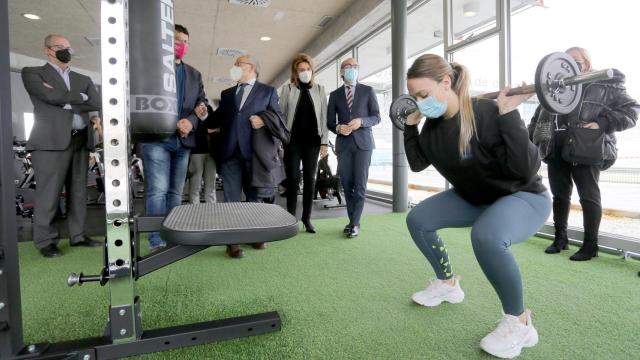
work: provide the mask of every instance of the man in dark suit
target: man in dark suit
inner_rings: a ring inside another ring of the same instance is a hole
[[[152,216],[163,216],[169,213],[172,208],[181,204],[183,189],[186,177],[189,158],[191,148],[195,147],[195,139],[194,132],[200,119],[204,119],[208,116],[206,106],[198,106],[205,101],[201,72],[182,61],[188,50],[189,32],[184,26],[176,24],[174,36],[175,64],[178,104],[178,117],[176,121],[176,132],[168,138],[162,141],[141,144],[144,168],[146,203],[146,214]],[[157,232],[149,233],[149,242],[151,251],[165,247],[166,243],[162,240]]]
[[[259,193],[257,189],[251,186],[252,175],[253,139],[253,129],[259,129],[265,125],[263,121],[257,114],[268,109],[281,115],[276,88],[256,81],[260,71],[257,59],[251,55],[244,55],[237,58],[230,72],[231,79],[238,82],[237,85],[222,91],[219,106],[207,125],[211,129],[220,128],[217,156],[223,183],[224,202],[241,202],[241,195],[243,191],[247,201],[254,202],[267,198],[272,194]],[[229,245],[226,252],[230,257],[237,258],[244,256],[244,251],[237,245]],[[264,243],[252,244],[255,249],[264,249]]]
[[[85,235],[87,173],[89,149],[93,148],[93,134],[89,122],[97,119],[97,112],[100,108],[100,99],[91,78],[70,70],[69,63],[73,52],[67,39],[61,36],[52,34],[46,37],[44,50],[49,62],[42,67],[25,67],[22,71],[22,80],[34,106],[34,123],[27,145],[27,150],[31,151],[36,183],[33,239],[35,245],[44,257],[56,257],[61,255],[57,246],[59,234],[53,223],[59,203],[61,191],[66,182],[68,212],[67,216],[71,246],[101,246],[100,242],[94,241]]]
[[[336,150],[338,161],[338,170],[345,195],[349,222],[344,229],[344,234],[349,237],[355,237],[359,235],[360,229],[360,220],[364,204],[367,181],[372,152],[375,147],[371,127],[376,125],[381,121],[376,95],[371,87],[357,83],[359,66],[355,59],[349,58],[342,62],[340,73],[345,85],[330,93],[327,114],[327,125],[329,130],[337,134],[336,145]]]

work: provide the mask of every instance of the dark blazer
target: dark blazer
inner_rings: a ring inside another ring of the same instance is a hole
[[[231,158],[237,145],[238,146],[244,159],[252,159],[253,153],[252,139],[253,135],[251,124],[249,120],[250,116],[255,115],[262,111],[269,110],[277,113],[282,116],[278,101],[278,95],[275,88],[256,81],[240,111],[235,103],[235,95],[237,90],[237,86],[232,87],[222,91],[221,95],[220,104],[214,113],[214,116],[207,119],[207,127],[212,129],[217,128],[221,129],[216,146],[218,150],[213,152],[218,156],[218,161],[223,162]]]
[[[257,114],[265,124],[262,128],[253,130],[253,147],[254,151],[252,161],[252,178],[251,185],[255,187],[274,187],[286,178],[283,161],[284,153],[283,144],[288,144],[290,137],[290,133],[282,116],[275,112],[267,110]]]
[[[196,147],[195,132],[200,121],[194,111],[197,105],[205,100],[205,95],[201,73],[191,66],[183,62],[185,69],[185,74],[184,91],[182,111],[178,119],[186,118],[193,124],[193,129],[189,135],[185,138],[181,138],[177,132],[176,133],[182,143],[185,147],[192,148]]]
[[[339,152],[344,147],[340,144],[345,141],[347,137],[352,137],[359,149],[364,150],[371,150],[375,148],[371,127],[376,125],[381,121],[377,99],[373,90],[370,86],[358,83],[355,88],[352,110],[350,113],[348,106],[344,86],[342,86],[332,92],[329,97],[327,113],[327,126],[329,130],[337,134],[336,127],[339,124],[348,124],[353,118],[362,118],[362,127],[352,133],[348,136],[338,135],[336,141],[336,152]]]
[[[48,63],[40,67],[26,67],[22,69],[22,79],[26,90],[29,94],[34,107],[34,122],[31,134],[27,143],[27,150],[45,150],[58,151],[66,149],[70,143],[73,118],[73,114],[80,114],[90,130],[89,112],[100,110],[101,100],[92,81],[89,77],[73,71],[69,72],[70,88],[69,91],[63,79],[52,65]],[[87,145],[89,149],[93,148],[93,133],[88,131]],[[63,109],[66,104],[71,104],[72,110]],[[88,98],[85,102],[80,93],[86,94]]]

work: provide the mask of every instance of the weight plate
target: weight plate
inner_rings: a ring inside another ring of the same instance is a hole
[[[567,114],[577,107],[581,100],[582,88],[582,84],[577,84],[569,86],[564,86],[560,80],[580,74],[579,67],[570,55],[560,52],[555,52],[546,56],[540,61],[536,70],[535,79],[535,87],[537,96],[542,106],[548,111],[555,114]]]
[[[406,95],[402,95],[393,101],[390,107],[390,111],[389,116],[394,126],[399,130],[404,131],[405,127],[406,119],[409,115],[417,110],[417,105],[415,101],[411,96]]]

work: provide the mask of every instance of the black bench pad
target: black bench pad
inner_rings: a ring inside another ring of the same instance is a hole
[[[181,245],[226,245],[276,241],[285,239],[295,236],[298,231],[297,219],[278,205],[258,203],[204,203],[200,204],[183,205],[175,207],[163,221],[160,233],[162,239],[170,243]]]

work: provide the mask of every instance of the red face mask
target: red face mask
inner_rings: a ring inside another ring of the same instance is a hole
[[[175,57],[179,59],[183,59],[183,58],[187,53],[189,49],[189,45],[186,43],[175,43],[174,47]]]

